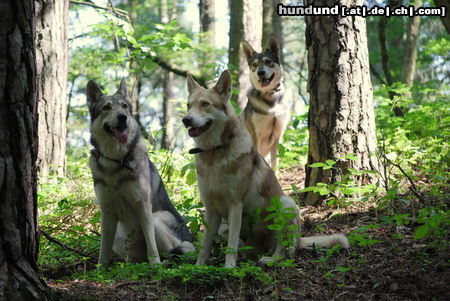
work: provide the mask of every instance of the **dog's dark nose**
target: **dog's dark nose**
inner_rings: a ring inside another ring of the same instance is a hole
[[[265,71],[263,69],[259,69],[257,72],[257,75],[260,76],[264,76],[265,75]]]
[[[123,124],[126,123],[127,119],[127,115],[121,113],[117,115],[117,118],[119,122],[119,124]]]
[[[187,127],[188,127],[192,125],[192,117],[188,116],[184,116],[182,120],[182,121],[186,128]]]

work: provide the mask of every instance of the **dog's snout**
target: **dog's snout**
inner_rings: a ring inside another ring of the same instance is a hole
[[[127,115],[125,114],[120,113],[120,114],[117,115],[117,120],[118,118],[119,123],[126,123],[127,119]]]
[[[257,75],[260,76],[264,76],[265,74],[265,73],[264,69],[260,69],[257,71]]]
[[[187,127],[192,126],[192,117],[190,116],[184,116],[182,120],[182,121],[186,128]]]

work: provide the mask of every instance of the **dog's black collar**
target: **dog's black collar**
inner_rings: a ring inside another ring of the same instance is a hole
[[[139,140],[140,136],[140,135],[139,131],[138,131],[131,142],[129,148],[129,150],[122,159],[117,159],[111,158],[107,156],[101,152],[99,150],[96,142],[92,143],[95,149],[91,150],[91,154],[98,160],[101,157],[105,158],[118,164],[122,167],[126,168],[133,171],[133,167],[132,167],[130,162],[132,161],[132,153]]]
[[[92,151],[91,149],[91,154],[97,159],[99,159],[101,157],[117,163],[118,164],[122,167],[132,170],[133,169],[130,163],[129,157],[128,159],[127,157],[129,156],[127,152],[127,154],[124,158],[120,160],[118,159],[114,159],[107,156],[102,153],[97,149],[93,149]]]
[[[218,146],[217,146],[210,149],[206,150],[199,148],[194,148],[189,150],[189,154],[195,154],[205,152],[214,151],[225,147],[225,145],[223,144]]]

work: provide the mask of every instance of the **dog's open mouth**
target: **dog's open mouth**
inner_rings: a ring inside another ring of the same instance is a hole
[[[105,124],[104,128],[106,132],[113,136],[116,139],[121,143],[127,143],[128,139],[129,131],[127,126],[124,126],[112,127],[106,124]]]
[[[275,73],[273,73],[271,77],[267,78],[259,78],[259,82],[261,86],[262,87],[266,87],[270,84],[274,77]]]
[[[212,120],[209,120],[207,123],[200,127],[193,127],[189,128],[188,133],[190,137],[197,137],[204,133],[205,132],[210,128],[212,124]]]

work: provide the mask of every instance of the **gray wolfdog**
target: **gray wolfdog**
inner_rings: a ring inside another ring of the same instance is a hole
[[[191,235],[183,220],[169,199],[159,174],[154,165],[149,159],[146,146],[141,138],[139,127],[132,114],[132,107],[127,98],[127,88],[123,78],[115,95],[108,96],[103,94],[99,86],[93,81],[89,81],[86,88],[87,101],[91,119],[90,131],[93,148],[89,162],[94,182],[94,188],[101,210],[101,246],[99,260],[99,264],[108,265],[113,251],[124,259],[132,261],[142,261],[148,259],[150,263],[160,263],[160,252],[184,253],[194,250]]]
[[[284,132],[290,116],[290,106],[284,98],[285,89],[283,83],[283,71],[279,57],[280,49],[278,41],[272,34],[267,43],[267,49],[258,54],[247,41],[243,41],[243,50],[250,68],[250,79],[252,84],[252,88],[248,94],[248,102],[242,114],[241,115],[259,153],[268,160],[270,154],[270,164],[273,169],[276,165],[277,161],[278,144]]]
[[[218,231],[222,219],[226,219],[229,225],[228,238],[228,248],[233,251],[226,253],[225,266],[232,267],[236,265],[238,244],[241,238],[246,246],[252,246],[255,254],[265,254],[269,252],[274,252],[272,256],[261,257],[260,261],[265,263],[284,257],[287,249],[275,231],[268,229],[268,222],[264,222],[262,218],[255,218],[255,213],[259,210],[262,217],[266,216],[270,213],[266,209],[270,204],[270,200],[278,197],[284,211],[287,207],[294,215],[290,224],[300,225],[297,206],[291,198],[284,195],[273,170],[255,149],[249,133],[244,125],[235,112],[229,101],[231,90],[231,74],[226,70],[221,75],[215,86],[209,89],[202,88],[189,74],[187,81],[189,94],[187,105],[187,113],[182,120],[188,131],[189,136],[193,137],[196,147],[189,152],[196,154],[196,168],[200,195],[206,210],[206,220],[208,226],[204,233],[198,258],[196,264],[205,264],[208,260],[214,236]],[[287,248],[292,253],[296,248],[315,245],[319,247],[329,247],[339,243],[345,248],[349,247],[347,239],[344,235],[337,234],[329,236],[299,237],[291,235],[293,248]]]

